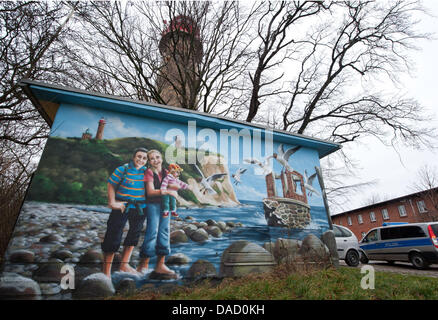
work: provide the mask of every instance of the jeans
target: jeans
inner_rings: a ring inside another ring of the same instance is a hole
[[[169,234],[170,224],[170,220],[169,216],[165,217],[161,214],[161,203],[148,203],[146,210],[147,222],[144,240],[142,245],[140,249],[140,258],[148,258],[156,256],[166,256],[170,254],[170,241]]]
[[[129,220],[129,229],[125,238],[123,245],[126,246],[136,246],[140,237],[142,227],[146,217],[146,214],[140,215],[136,209],[131,209],[127,212],[123,213],[119,210],[112,210],[109,216],[107,223],[107,229],[105,234],[104,239],[101,245],[102,251],[106,253],[112,253],[118,251],[121,243],[123,232],[124,227]],[[145,209],[147,208],[143,209],[143,213],[147,210]]]
[[[163,212],[167,212],[171,211],[172,212],[176,212],[176,206],[177,202],[175,197],[168,195],[163,195],[162,198],[162,210]]]

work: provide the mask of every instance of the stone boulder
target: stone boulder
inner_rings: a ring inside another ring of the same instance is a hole
[[[275,242],[268,242],[264,243],[262,247],[266,250],[272,254],[274,254],[275,244]]]
[[[73,255],[71,251],[66,249],[60,249],[55,251],[51,254],[51,258],[59,259],[64,261],[64,260],[68,259],[73,258]]]
[[[217,273],[216,269],[213,264],[208,261],[200,259],[193,263],[192,265],[187,272],[186,277],[187,279],[192,280],[197,280],[207,278],[216,277]]]
[[[325,264],[330,263],[330,254],[329,250],[319,238],[312,234],[310,234],[303,239],[301,248],[300,248],[299,252],[306,262],[313,262]]]
[[[217,226],[209,226],[206,231],[207,231],[208,234],[216,238],[220,238],[222,236],[222,232],[220,228]]]
[[[279,238],[275,243],[273,250],[273,254],[275,258],[278,263],[291,262],[295,260],[299,255],[299,251],[302,245],[301,241],[293,239],[287,239]]]
[[[51,234],[40,238],[39,242],[42,243],[60,243],[62,240],[63,239],[59,236],[55,234]]]
[[[201,242],[203,242],[209,239],[209,236],[207,232],[203,229],[197,229],[197,230],[190,234],[190,236],[189,236],[192,241]]]
[[[217,222],[216,221],[212,219],[208,219],[206,222],[208,226],[217,226]]]
[[[93,268],[95,267],[100,269],[103,261],[103,257],[102,253],[96,250],[90,249],[82,255],[79,261],[79,264],[85,266]]]
[[[175,273],[160,273],[153,271],[152,271],[149,276],[148,279],[153,280],[176,280],[178,277],[179,276]]]
[[[235,228],[236,226],[237,225],[233,222],[231,221],[227,221],[229,222],[226,222],[226,226],[230,228]]]
[[[90,275],[85,278],[80,282],[78,287],[73,291],[73,297],[76,299],[97,299],[109,297],[115,294],[115,289],[113,285],[111,280],[105,274],[101,273],[95,273]]]
[[[31,251],[27,250],[15,250],[10,254],[9,259],[9,261],[12,263],[22,263],[26,264],[29,263],[33,263],[35,258],[35,254]]]
[[[193,233],[199,229],[193,224],[189,224],[187,225],[183,228],[183,229],[187,236],[190,237],[192,233]]]
[[[101,272],[101,270],[97,268],[89,268],[84,266],[78,265],[76,265],[74,269],[75,288],[77,288],[81,282],[81,281],[87,277],[92,274],[99,273]],[[114,271],[113,269],[112,267],[112,271]]]
[[[41,291],[39,286],[37,282],[29,278],[24,277],[15,273],[4,272],[0,280],[0,300],[16,299],[31,300],[41,300]]]
[[[218,220],[217,225],[221,230],[222,232],[226,232],[227,231],[227,227],[225,222],[221,221],[219,221]]]
[[[182,230],[176,230],[170,233],[170,243],[172,244],[183,243],[188,242],[188,238],[186,233]]]
[[[38,269],[34,270],[32,278],[40,283],[48,283],[50,282],[59,283],[64,275],[60,272],[64,264],[61,260],[57,259],[51,259],[47,262],[40,263]]]
[[[189,257],[186,255],[182,253],[176,253],[168,258],[166,262],[166,264],[171,265],[183,265],[187,264],[191,261]]]
[[[243,240],[239,240],[230,245],[223,253],[221,258],[220,271],[219,275],[226,277],[238,277],[253,273],[262,273],[271,271],[276,265],[273,255],[262,247],[254,243]]]

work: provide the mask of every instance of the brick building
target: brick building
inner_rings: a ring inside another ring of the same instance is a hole
[[[408,223],[431,221],[438,221],[438,188],[435,188],[384,201],[331,216],[333,223],[347,227],[354,233],[360,241],[370,229],[380,226],[385,222],[410,222]]]

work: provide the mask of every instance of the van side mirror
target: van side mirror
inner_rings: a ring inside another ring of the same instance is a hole
[[[368,240],[369,239],[365,238],[364,239],[363,238],[361,242],[364,243],[368,242]]]

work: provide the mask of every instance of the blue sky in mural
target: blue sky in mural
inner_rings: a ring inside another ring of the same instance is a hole
[[[143,137],[160,141],[170,144],[173,139],[165,140],[166,133],[173,129],[179,129],[188,137],[187,125],[144,118],[126,114],[122,114],[104,110],[98,111],[80,106],[61,106],[52,127],[51,136],[64,137],[80,137],[88,128],[94,138],[97,130],[98,122],[103,117],[106,121],[104,133],[104,139],[113,139],[127,137]],[[230,160],[234,156],[236,151],[232,149],[231,141],[228,145],[228,167],[230,174],[236,173],[239,168],[248,169],[242,176],[240,184],[233,186],[239,200],[248,200],[259,201],[267,196],[265,177],[260,171],[256,165],[249,164],[243,161],[245,157],[242,153],[244,149],[244,141],[240,138],[239,145],[240,152],[238,162]],[[289,162],[293,169],[304,175],[305,169],[309,177],[315,172],[315,166],[319,166],[319,160],[316,150],[302,148],[290,157]],[[203,129],[197,127],[197,146],[217,152],[221,149],[219,136],[215,141],[198,133]],[[312,184],[319,193],[308,196],[308,203],[312,206],[324,206],[320,188],[317,178]],[[266,147],[262,138],[261,142],[259,160],[263,160],[273,152],[277,152],[279,144],[274,142],[272,150]],[[275,173],[280,174],[282,167],[278,161],[271,159]],[[276,180],[277,191],[280,197],[282,193],[280,180]],[[284,148],[295,147],[292,145],[284,145]],[[188,141],[184,141],[187,148]]]

